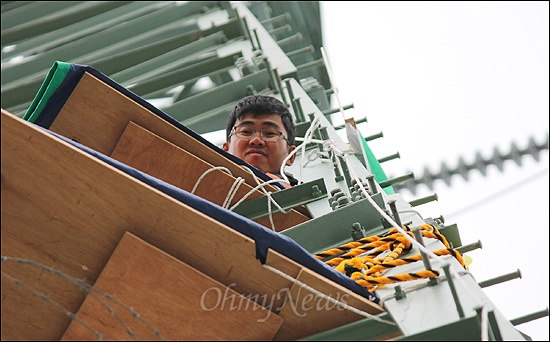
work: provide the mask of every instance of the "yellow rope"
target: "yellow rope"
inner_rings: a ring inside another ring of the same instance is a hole
[[[329,250],[321,252],[316,254],[315,257],[319,259],[323,259],[327,257],[343,253],[351,249],[373,243],[379,240],[387,237],[397,233],[400,234],[396,228],[392,228],[386,233],[376,236],[365,237],[358,240],[347,243],[343,245],[338,248],[333,248]],[[404,230],[410,230],[406,225]]]
[[[424,278],[435,278],[439,276],[439,272],[434,270],[424,270],[417,272],[413,273],[409,273],[391,276],[385,277],[378,277],[366,276],[359,272],[356,272],[361,276],[356,276],[353,280],[364,287],[368,290],[372,292],[375,287],[381,285],[389,284],[406,281],[423,279]]]
[[[392,228],[387,233],[363,238],[316,254],[315,257],[319,259],[328,259],[324,262],[333,267],[338,271],[349,276],[355,281],[372,292],[377,287],[382,285],[405,281],[437,277],[440,272],[433,270],[427,270],[384,277],[382,273],[391,268],[422,260],[421,254],[399,259],[401,255],[408,253],[412,247],[411,242],[400,233],[396,228]],[[451,248],[445,237],[434,226],[427,224],[419,225],[423,237],[439,240],[447,248],[433,251],[437,256],[446,255],[453,255],[462,266],[466,268],[463,258],[459,252]],[[413,238],[412,230],[404,225],[404,230]],[[377,258],[381,253],[390,251],[384,258]]]

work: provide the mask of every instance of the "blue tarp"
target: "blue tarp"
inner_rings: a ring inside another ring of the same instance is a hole
[[[202,143],[224,155],[239,164],[243,164],[243,161],[212,144],[190,129],[137,95],[131,92],[108,77],[89,66],[70,64],[70,68],[61,82],[57,82],[55,89],[45,90],[49,86],[46,81],[36,97],[42,97],[47,93],[50,98],[36,99],[32,103],[45,103],[39,112],[32,113],[33,109],[29,107],[29,111],[24,117],[35,117],[34,123],[38,125],[51,134],[143,182],[212,218],[247,236],[255,241],[256,249],[256,256],[262,263],[266,262],[268,255],[268,249],[275,250],[303,266],[378,304],[380,299],[373,293],[368,291],[353,280],[320,261],[290,238],[272,231],[249,219],[154,177],[118,161],[108,156],[58,134],[48,129],[80,80],[84,72],[88,72],[164,119],[192,136]],[[258,175],[261,179],[270,180],[268,176],[258,170]]]
[[[254,174],[264,181],[272,180],[272,178],[235,156],[214,145],[199,134],[181,123],[168,114],[152,105],[147,101],[129,90],[99,71],[90,66],[66,63],[60,61],[56,61],[50,70],[42,85],[23,118],[40,126],[45,128],[49,128],[79,82],[85,72],[87,72],[113,88],[150,111],[191,136],[201,143],[207,146],[239,165],[244,165],[254,172]],[[276,183],[271,183],[282,189],[286,188],[282,184]]]

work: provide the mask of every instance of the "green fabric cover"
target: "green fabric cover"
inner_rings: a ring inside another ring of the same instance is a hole
[[[48,73],[37,94],[23,117],[24,120],[34,123],[37,120],[50,98],[61,84],[70,70],[71,64],[66,62],[56,61],[51,68]]]
[[[374,179],[379,183],[382,181],[387,180],[388,178],[377,159],[369,147],[366,141],[360,132],[359,132],[363,146],[365,150],[369,166],[371,171],[374,176]],[[395,194],[394,188],[390,185],[382,189],[388,194]]]

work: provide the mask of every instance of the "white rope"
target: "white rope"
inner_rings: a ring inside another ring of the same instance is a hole
[[[329,143],[328,141],[322,144],[327,147],[329,146],[332,151],[343,158],[346,162],[351,175],[356,181],[364,195],[375,209],[406,238],[415,246],[432,258],[444,265],[449,263],[433,253],[409,235],[383,210],[377,204],[370,196],[348,161],[347,155],[337,148],[333,142]],[[338,90],[334,82],[333,77],[324,48],[321,46],[321,51],[322,55],[330,82],[339,106],[340,112],[345,122],[346,117],[339,96]],[[483,341],[488,340],[488,329],[486,321],[486,306],[483,304],[481,325],[482,335],[481,337]],[[462,283],[462,284],[470,295],[479,302],[482,302],[464,283],[458,272],[451,267],[449,267],[452,276]],[[370,173],[368,166],[368,161],[364,147],[358,134],[358,137],[361,148],[362,156],[364,159],[366,166]],[[302,170],[300,167],[300,173]]]
[[[234,181],[226,196],[226,197],[222,205],[223,208],[227,208],[230,204],[237,192],[240,187],[245,181],[242,177],[237,177]],[[229,175],[233,176],[230,170],[225,167],[221,166],[215,166],[207,170],[199,177],[190,193],[194,194],[199,185],[206,175],[214,171],[219,170],[227,172]]]
[[[284,210],[271,196],[272,193],[266,190],[265,187],[268,184],[279,182],[282,180],[280,179],[274,179],[261,183],[256,175],[247,167],[243,166],[245,170],[251,174],[258,185],[252,189],[246,194],[236,203],[232,207],[228,209],[232,211],[254,192],[259,189],[267,196],[268,202],[268,214],[272,230],[276,231],[275,225],[273,219],[273,214],[271,206],[271,203],[275,204],[275,205],[281,212],[285,214],[289,212]]]
[[[398,225],[383,209],[379,207],[377,203],[369,196],[367,191],[358,177],[348,160],[348,156],[336,147],[336,144],[325,144],[346,161],[350,174],[356,181],[366,198],[371,204],[380,214],[385,219],[416,247],[438,262],[442,265],[446,265],[449,263],[435,254],[413,238]],[[458,273],[453,267],[449,267],[452,276],[454,276],[463,286],[470,295],[482,306],[483,303],[481,299],[476,296],[465,283]]]
[[[311,150],[306,156],[306,162],[302,164],[302,168],[307,166],[309,163],[318,159],[319,159],[321,163],[326,162],[324,163],[331,162],[331,161],[328,157],[328,153],[319,151],[317,150]]]
[[[271,196],[271,192],[269,192],[267,193],[268,201],[268,210],[269,218],[272,229],[272,230],[276,232],[275,225],[273,220],[272,213],[271,205],[272,201],[275,203],[276,203]]]
[[[218,167],[213,167],[204,172],[203,173],[199,178],[195,184],[191,192],[193,195],[196,190],[199,184],[207,174],[213,171],[218,170],[226,171],[228,174],[232,175],[231,171],[225,167],[217,166]]]
[[[233,198],[237,192],[239,188],[245,181],[242,177],[237,177],[233,183],[231,188],[230,189],[222,206],[222,207],[227,208],[228,208]]]
[[[261,189],[268,184],[279,182],[280,180],[276,179],[272,179],[272,180],[267,181],[258,185],[252,189],[246,194],[236,203],[228,210],[233,210],[241,203],[248,198],[251,194],[255,192],[256,190]],[[286,211],[281,207],[279,205],[276,201],[272,200],[272,201],[277,207],[280,211],[284,213],[288,213],[288,211]],[[268,193],[266,190],[265,194],[268,195]],[[268,198],[272,199],[269,195]]]
[[[276,232],[275,224],[274,223],[273,219],[273,215],[271,207],[272,202],[276,204],[280,209],[280,207],[276,201],[271,197],[271,192],[266,190],[262,185],[261,189],[267,197],[268,199],[268,204],[267,202],[268,208],[268,215],[270,223],[272,230]],[[258,186],[261,184],[258,178],[252,171],[250,168],[246,167],[246,170],[252,175]],[[281,209],[283,213],[287,214],[286,213],[285,211]]]
[[[318,296],[331,302],[336,304],[343,309],[348,310],[364,317],[370,318],[380,322],[385,323],[391,325],[396,325],[396,323],[391,321],[387,321],[367,312],[358,309],[350,306],[343,302],[335,299],[317,290],[298,280],[275,268],[266,264],[261,265],[267,269],[281,276],[295,284],[299,286],[307,289],[312,292]]]
[[[315,117],[311,122],[309,127],[304,136],[303,141],[297,148],[292,151],[285,158],[281,164],[280,169],[280,174],[289,185],[290,183],[288,179],[284,172],[284,168],[288,160],[295,154],[300,150],[302,150],[302,162],[305,155],[305,149],[307,145],[312,141],[314,132],[318,125],[320,125],[319,118]],[[301,161],[300,165],[299,174],[297,178],[300,183],[302,180],[302,174],[303,166]]]

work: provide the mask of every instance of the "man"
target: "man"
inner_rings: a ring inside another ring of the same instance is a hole
[[[244,98],[238,102],[227,121],[226,130],[226,141],[221,148],[240,158],[273,178],[283,178],[280,174],[281,165],[286,157],[296,148],[294,144],[295,138],[295,127],[292,116],[284,103],[273,97],[261,95],[253,95]],[[297,185],[297,180],[287,173],[285,173],[292,185]],[[296,156],[295,154],[284,163],[288,166],[293,164]]]

